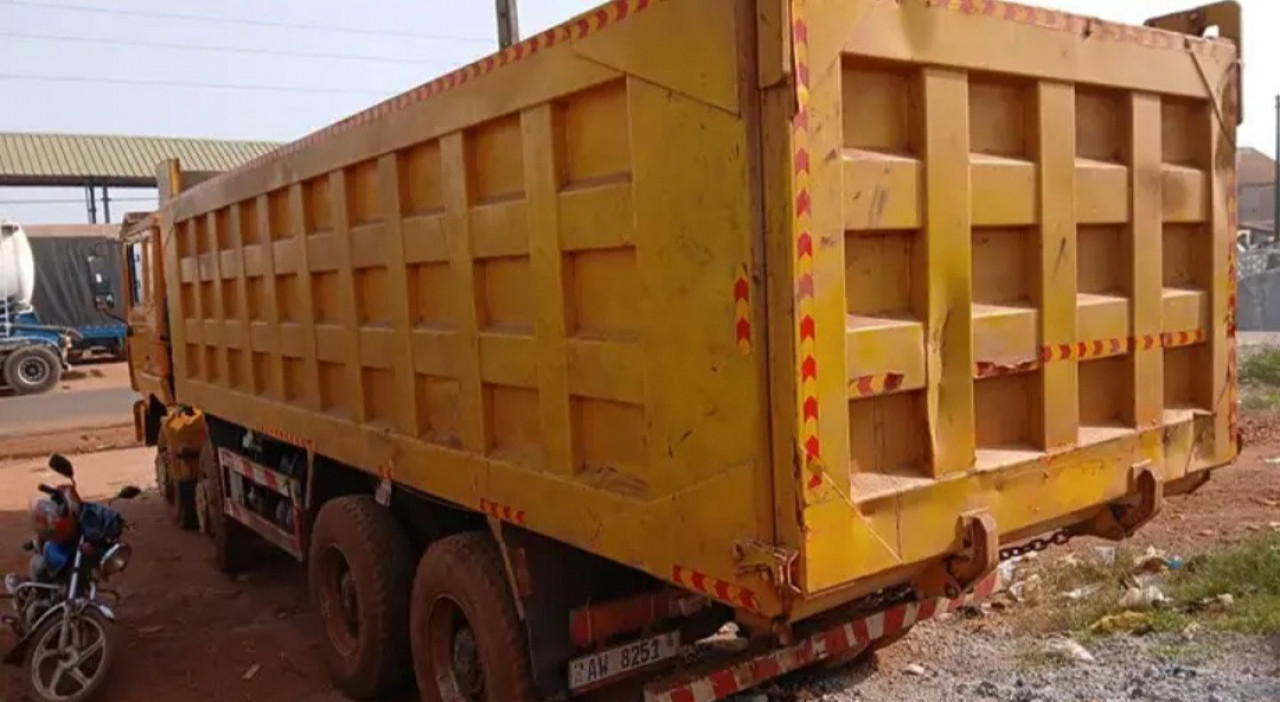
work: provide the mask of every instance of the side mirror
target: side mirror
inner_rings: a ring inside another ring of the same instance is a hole
[[[133,485],[127,485],[122,488],[118,494],[116,499],[123,500],[131,500],[136,498],[142,494],[142,490],[138,487]]]
[[[74,480],[74,469],[71,461],[61,454],[54,453],[50,458],[48,464],[49,468],[58,474],[68,479]]]
[[[95,306],[99,309],[113,309],[116,304],[109,280],[105,258],[91,255],[87,257],[90,274],[89,284],[95,302]]]

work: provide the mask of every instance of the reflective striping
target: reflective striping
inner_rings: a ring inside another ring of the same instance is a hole
[[[746,588],[717,579],[698,571],[676,565],[672,571],[672,581],[677,584],[690,590],[707,596],[734,607],[757,613],[761,612],[759,600],[754,592]]]
[[[268,520],[254,513],[239,503],[227,499],[224,504],[226,514],[296,558],[302,559],[301,537],[297,528],[294,534],[290,535]],[[295,508],[295,525],[300,525],[300,513]]]
[[[290,444],[308,451],[313,450],[314,443],[302,435],[294,434],[270,427],[259,427],[252,430],[255,432],[279,441]]]
[[[821,661],[864,648],[879,639],[902,631],[917,622],[926,620],[940,613],[951,612],[989,597],[995,590],[998,583],[998,573],[993,573],[977,584],[971,592],[957,599],[937,599],[904,604],[827,629],[791,646],[744,658],[739,658],[720,669],[692,680],[686,679],[678,683],[657,683],[645,688],[644,702],[713,702],[747,690],[769,680]]]
[[[862,376],[850,382],[850,395],[858,397],[869,397],[891,393],[901,389],[905,375],[898,373],[887,373]]]
[[[1167,333],[1162,335],[1162,345],[1166,348],[1175,348],[1193,345],[1203,343],[1207,337],[1204,331],[1198,330],[1193,331],[1185,331],[1173,333]]]
[[[739,350],[745,355],[751,352],[751,333],[750,282],[746,266],[744,265],[739,267],[734,283],[735,323],[735,337]]]
[[[486,514],[506,522],[522,526],[526,525],[526,512],[522,510],[481,498],[480,503],[480,510]]]
[[[1014,362],[976,361],[974,369],[974,378],[989,378],[1035,370],[1044,364],[1069,360],[1082,361],[1121,355],[1135,351],[1162,348],[1177,348],[1206,343],[1209,334],[1203,330],[1189,330],[1135,337],[1102,339],[1065,344],[1041,346],[1039,358]]]
[[[1218,42],[1148,27],[1124,25],[1048,9],[990,0],[927,0],[926,4],[936,9],[940,8],[971,15],[980,15],[1047,29],[1074,33],[1094,39],[1137,44],[1148,48],[1185,49],[1210,56],[1216,56],[1223,51],[1235,51],[1229,47],[1222,47]]]
[[[299,486],[297,481],[273,470],[260,465],[241,456],[228,449],[218,448],[218,460],[220,465],[227,469],[292,500],[299,494]]]
[[[792,121],[794,203],[793,208],[793,234],[795,238],[797,339],[796,356],[799,361],[799,401],[801,413],[800,445],[809,477],[805,484],[812,491],[822,485],[821,458],[821,442],[819,429],[818,372],[816,353],[816,330],[814,290],[814,255],[811,229],[810,154],[808,148],[809,97],[808,32],[805,11],[805,0],[790,0],[794,78],[797,109]]]

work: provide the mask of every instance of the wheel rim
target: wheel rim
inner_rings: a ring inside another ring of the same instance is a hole
[[[44,700],[69,700],[79,695],[92,686],[106,671],[106,632],[103,624],[93,617],[76,617],[68,627],[67,646],[60,650],[59,643],[62,627],[58,625],[47,627],[34,645],[31,665],[29,672],[34,689]]]
[[[443,699],[459,699],[471,702],[482,702],[486,699],[484,685],[484,670],[474,632],[458,603],[450,597],[440,597],[432,604],[427,623],[427,646],[435,679]]]
[[[23,382],[32,385],[39,385],[47,381],[53,371],[45,360],[35,357],[23,360],[18,367],[18,375]]]
[[[331,644],[342,656],[352,655],[357,647],[360,630],[359,625],[359,604],[355,582],[350,566],[345,557],[337,548],[329,547],[322,553],[319,564],[321,581],[319,589],[320,610]]]

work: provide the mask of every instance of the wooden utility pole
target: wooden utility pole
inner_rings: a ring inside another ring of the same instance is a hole
[[[517,0],[496,0],[499,44],[502,49],[509,47],[520,40],[518,21]]]

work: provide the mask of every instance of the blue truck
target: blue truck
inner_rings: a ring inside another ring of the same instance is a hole
[[[98,348],[119,357],[124,354],[127,326],[97,310],[88,283],[89,258],[111,250],[100,236],[31,238],[22,227],[10,221],[0,221],[0,387],[13,394],[32,394],[47,391],[57,384],[73,359]],[[110,270],[116,280],[108,281],[119,287],[119,265]]]

